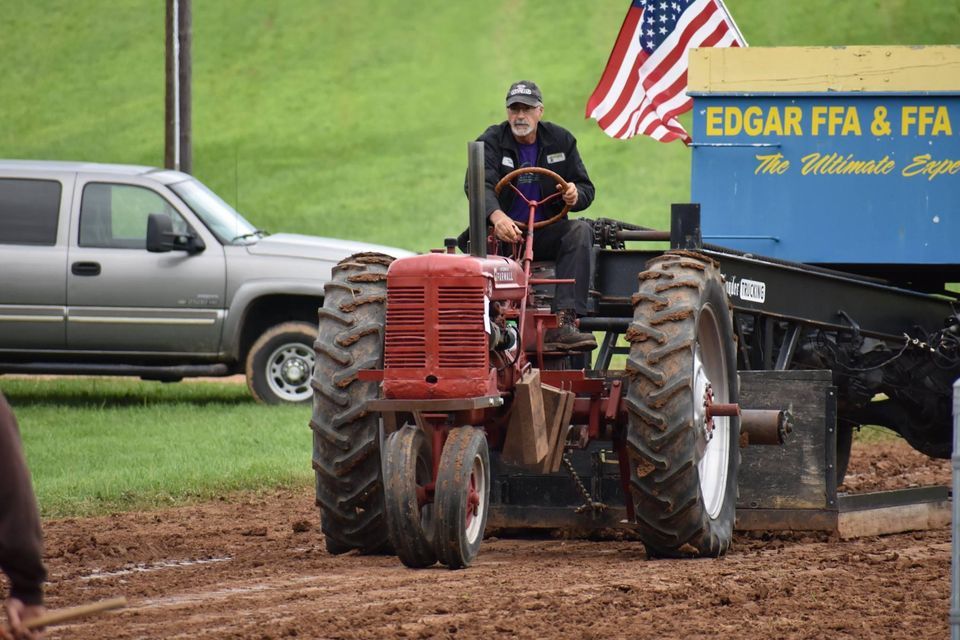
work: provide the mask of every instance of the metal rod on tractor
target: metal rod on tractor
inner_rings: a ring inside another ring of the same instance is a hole
[[[788,410],[774,410],[742,409],[740,415],[741,445],[783,445],[786,441],[788,435],[793,431],[792,420],[792,413]]]
[[[487,248],[486,244],[487,232],[486,217],[484,213],[484,147],[482,142],[472,141],[468,143],[468,172],[469,216],[470,238],[469,243],[470,255],[481,258],[487,256]]]

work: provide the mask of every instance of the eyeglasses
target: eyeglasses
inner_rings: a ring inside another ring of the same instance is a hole
[[[510,112],[515,113],[524,113],[539,108],[521,103],[515,103],[508,106],[507,108]]]

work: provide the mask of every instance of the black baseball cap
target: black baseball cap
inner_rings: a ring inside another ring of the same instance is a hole
[[[541,105],[543,101],[541,92],[539,88],[534,82],[521,80],[511,85],[506,96],[506,105],[508,108],[511,104],[520,103],[534,107]]]

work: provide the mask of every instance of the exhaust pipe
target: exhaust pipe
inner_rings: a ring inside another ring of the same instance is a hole
[[[484,211],[484,146],[481,141],[468,142],[468,169],[467,173],[469,212],[469,243],[470,255],[477,257],[486,257],[487,253],[486,241],[487,235],[487,223]]]

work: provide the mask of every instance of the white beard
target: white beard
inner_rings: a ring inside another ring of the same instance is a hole
[[[528,122],[523,124],[512,124],[511,129],[513,134],[518,137],[522,137],[527,135],[531,132],[532,128]]]

